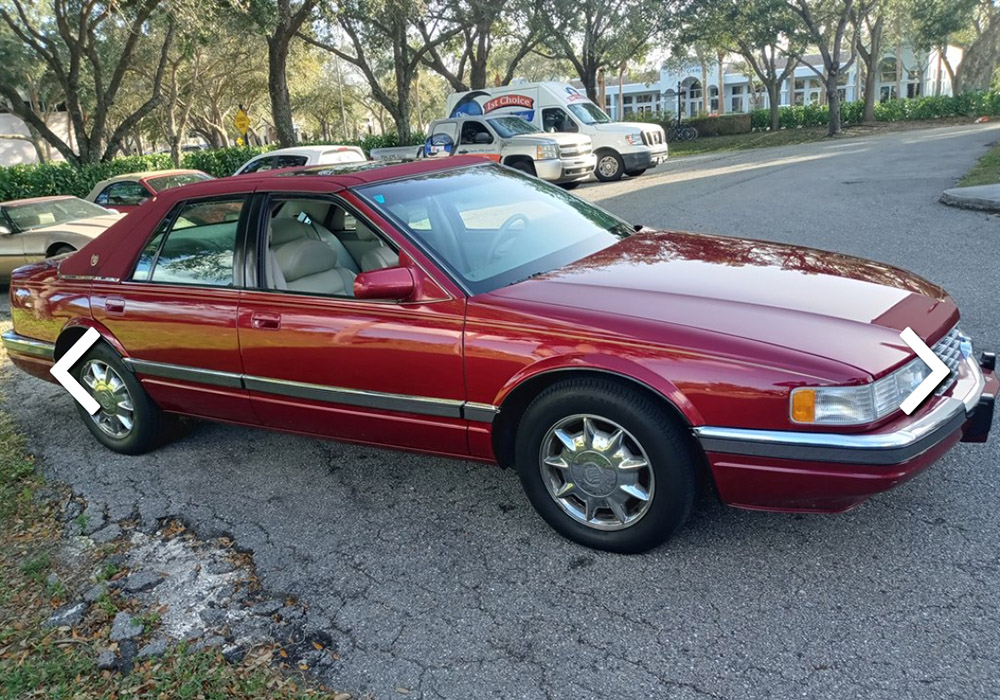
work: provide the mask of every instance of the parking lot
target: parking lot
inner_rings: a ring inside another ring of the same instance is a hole
[[[749,698],[978,698],[995,696],[1000,679],[1000,480],[1000,442],[959,446],[922,477],[849,513],[835,516],[768,514],[727,509],[705,495],[689,523],[670,544],[643,556],[627,557],[591,551],[562,540],[531,510],[514,473],[480,465],[204,423],[184,439],[143,457],[123,457],[103,449],[92,439],[63,390],[18,373],[3,363],[4,406],[21,423],[50,477],[69,484],[92,503],[107,504],[111,518],[180,516],[204,536],[227,533],[253,554],[262,585],[273,593],[298,597],[308,609],[307,626],[330,633],[340,658],[325,680],[340,690],[382,698],[585,698],[592,697]],[[948,288],[963,312],[963,327],[979,348],[1000,348],[1000,217],[946,208],[936,201],[1000,136],[1000,124],[923,130],[673,161],[637,179],[583,186],[575,192],[636,223],[804,244],[869,257],[913,270]],[[10,324],[5,298],[0,325]]]

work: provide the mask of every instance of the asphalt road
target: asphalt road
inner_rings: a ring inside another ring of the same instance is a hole
[[[1000,694],[1000,479],[1000,434],[989,446],[960,446],[918,479],[845,515],[811,516],[742,512],[702,498],[688,526],[669,544],[644,556],[626,557],[589,551],[560,539],[531,510],[513,473],[483,466],[210,424],[146,457],[119,457],[96,446],[63,391],[8,370],[2,381],[8,404],[51,474],[120,517],[136,512],[147,521],[166,515],[181,515],[205,536],[226,532],[252,552],[264,587],[302,598],[310,626],[331,633],[341,658],[326,680],[334,687],[379,698],[837,698],[988,698]],[[906,267],[945,285],[963,309],[964,327],[982,347],[1000,348],[1000,217],[950,209],[935,201],[1000,135],[1000,127],[987,125],[921,131],[671,162],[634,181],[583,187],[577,192],[638,223],[800,243],[872,257]]]

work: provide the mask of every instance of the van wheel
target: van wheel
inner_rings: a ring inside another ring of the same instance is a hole
[[[580,182],[572,182],[560,183],[559,186],[566,190],[571,190],[575,189],[579,186]]]
[[[595,175],[597,179],[603,182],[616,181],[620,180],[624,173],[624,164],[620,155],[613,151],[603,151],[598,153],[595,171]]]
[[[631,177],[637,177],[643,174],[646,170],[646,167],[641,169],[627,170],[625,174]]]

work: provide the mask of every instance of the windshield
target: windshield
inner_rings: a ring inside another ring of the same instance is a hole
[[[112,214],[108,210],[95,204],[73,197],[56,199],[5,207],[5,211],[18,230],[23,231],[54,225],[81,219]]]
[[[487,120],[497,133],[503,138],[510,138],[519,134],[531,134],[540,133],[541,130],[536,127],[532,124],[519,117],[508,117],[491,118]]]
[[[583,123],[587,125],[608,123],[612,123],[612,119],[596,105],[589,101],[587,102],[569,104],[568,106],[571,112]]]
[[[546,182],[494,165],[484,165],[429,173],[414,177],[364,186],[357,190],[371,205],[395,221],[464,285],[473,294],[484,293],[569,264],[613,245],[633,232],[632,227],[614,216]]]
[[[158,193],[168,189],[205,180],[212,179],[209,175],[202,173],[183,173],[167,175],[153,178],[149,178],[145,181],[151,186],[154,191]]]

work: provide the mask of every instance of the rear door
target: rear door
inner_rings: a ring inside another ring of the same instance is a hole
[[[242,365],[238,347],[237,320],[242,271],[242,251],[251,205],[250,195],[230,195],[179,202],[156,229],[143,250],[130,277],[119,283],[95,281],[91,307],[95,319],[106,326],[128,351],[127,361],[155,401],[166,410],[231,421],[255,423],[246,391],[242,387]]]

